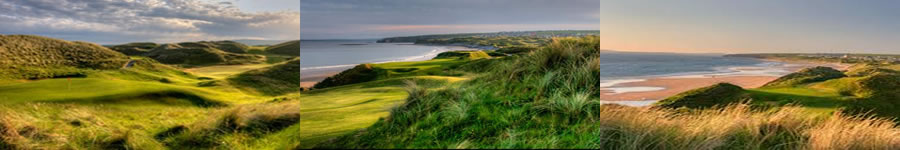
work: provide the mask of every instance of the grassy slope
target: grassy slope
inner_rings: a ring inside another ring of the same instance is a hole
[[[464,76],[466,73],[457,69],[463,65],[474,60],[488,58],[491,56],[481,55],[474,55],[477,57],[461,57],[457,56],[446,58],[438,58],[426,61],[408,62],[395,62],[369,65],[371,66],[361,74],[359,70],[352,70],[344,71],[348,73],[339,74],[325,79],[325,81],[318,83],[314,88],[324,88],[362,82],[373,81],[393,78],[413,76],[433,75],[446,76]]]
[[[48,78],[68,76],[80,76],[87,70],[93,69],[102,70],[119,68],[128,61],[128,58],[122,54],[96,44],[83,42],[74,42],[37,36],[25,35],[0,35],[0,80],[5,79],[33,79]]]
[[[275,54],[285,55],[294,56],[299,56],[300,54],[299,50],[300,48],[300,43],[299,39],[294,41],[290,41],[282,43],[267,47],[265,51],[268,53]]]
[[[874,92],[893,93],[897,89],[880,89],[877,87],[861,87],[860,82],[865,82],[871,80],[870,75],[877,72],[888,73],[895,73],[895,71],[889,70],[891,66],[858,65],[847,72],[852,77],[845,77],[842,72],[830,71],[812,71],[816,73],[807,72],[812,69],[805,69],[797,73],[787,75],[760,88],[752,89],[748,89],[742,92],[751,97],[751,104],[768,108],[786,106],[786,105],[803,106],[809,112],[815,115],[826,116],[843,109],[850,110],[843,113],[870,113],[878,116],[895,117],[900,116],[897,112],[893,111],[895,106],[890,98],[886,100],[878,97],[873,97],[869,93]],[[892,85],[891,81],[878,81],[877,85]],[[732,100],[735,98],[723,97],[714,97],[714,98]],[[675,96],[669,99],[689,100]],[[736,102],[723,102],[719,105],[723,105]],[[809,80],[820,77],[828,77],[823,79]],[[693,93],[686,92],[678,95],[687,94],[689,95]],[[884,110],[875,110],[875,108],[879,108]]]
[[[432,82],[435,84],[465,80],[465,78],[440,76],[415,76],[413,77],[404,77],[349,85],[307,92],[303,93],[300,108],[300,112],[302,117],[300,126],[304,127],[300,130],[300,148],[310,148],[316,143],[348,133],[369,126],[381,117],[387,116],[389,107],[403,102],[407,95],[402,86],[402,80],[411,80],[422,83],[425,82]]]
[[[289,93],[295,93],[300,90],[298,84],[300,81],[300,59],[294,59],[289,61],[269,67],[252,70],[237,74],[228,78],[229,83],[243,89],[250,91],[261,93],[265,95],[281,95]]]
[[[407,94],[402,87],[404,81],[408,80],[423,84],[429,87],[438,87],[447,83],[452,83],[468,79],[464,77],[459,77],[467,73],[455,69],[470,62],[489,59],[481,59],[489,56],[480,55],[476,58],[469,58],[467,54],[465,57],[457,56],[452,56],[424,61],[406,62],[396,62],[371,65],[377,70],[372,81],[354,84],[344,85],[314,90],[302,93],[301,112],[301,141],[299,148],[309,148],[322,141],[348,133],[370,125],[379,118],[388,115],[389,107],[403,102]]]

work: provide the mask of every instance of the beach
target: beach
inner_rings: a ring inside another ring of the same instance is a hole
[[[328,77],[330,77],[341,72],[342,71],[353,67],[354,66],[350,66],[346,67],[339,67],[322,69],[306,70],[301,70],[301,77],[300,79],[301,83],[301,87],[307,88],[311,88],[312,87],[317,83],[323,80]]]
[[[609,81],[604,85],[601,86],[600,95],[600,99],[604,101],[657,101],[676,94],[690,90],[704,87],[719,83],[729,83],[740,86],[744,88],[757,88],[786,74],[810,67],[821,66],[831,67],[840,70],[846,70],[851,65],[832,63],[804,62],[793,62],[765,60],[771,63],[779,63],[779,65],[763,67],[759,66],[743,66],[731,67],[732,72],[670,76],[663,76],[643,78],[622,79]]]

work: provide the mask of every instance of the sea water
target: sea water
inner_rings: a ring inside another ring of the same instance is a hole
[[[417,45],[410,43],[376,43],[375,40],[301,40],[300,55],[301,71],[308,71],[320,69],[347,68],[360,64],[367,63],[378,63],[402,61],[414,61],[427,60],[432,58],[438,54],[449,50],[462,49],[459,47]]]
[[[616,86],[625,83],[646,81],[646,79],[655,78],[689,78],[704,77],[720,75],[770,75],[775,76],[790,73],[782,68],[783,64],[778,62],[763,61],[758,59],[735,57],[725,57],[721,54],[689,54],[667,53],[628,52],[606,51],[602,51],[599,56],[600,66],[601,89],[608,90],[613,93],[642,92],[664,90],[664,87],[638,86]],[[651,104],[658,100],[642,100],[640,101],[603,101],[609,103],[614,103],[632,106],[643,106]]]

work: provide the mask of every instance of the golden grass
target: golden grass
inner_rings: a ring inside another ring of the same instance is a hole
[[[616,147],[627,149],[665,148],[670,149],[718,149],[722,148],[755,149],[777,148],[784,149],[895,149],[900,148],[900,131],[892,120],[867,117],[850,117],[837,113],[833,116],[825,118],[810,117],[803,112],[803,108],[791,106],[763,112],[751,110],[748,105],[729,105],[724,108],[704,110],[699,110],[695,112],[679,112],[669,109],[639,108],[621,107],[603,109],[597,114],[603,114],[597,118],[596,123],[612,128],[624,135]]]

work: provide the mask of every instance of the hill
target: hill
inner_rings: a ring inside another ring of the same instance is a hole
[[[745,93],[743,88],[732,84],[724,83],[717,84],[702,88],[701,88],[688,91],[663,99],[653,105],[660,107],[673,108],[687,107],[685,108],[707,108],[717,106],[715,105],[723,106],[735,103],[739,103],[743,100],[748,100],[749,98]]]
[[[268,95],[280,95],[293,92],[298,92],[300,89],[299,85],[300,81],[300,62],[298,58],[292,60],[270,67],[248,71],[236,75],[227,79],[232,83],[240,87],[247,89],[252,89],[255,91]]]
[[[260,40],[242,39],[239,39],[235,40],[230,40],[233,41],[247,45],[254,46],[269,46],[278,44],[290,41],[291,40]]]
[[[300,50],[300,44],[301,44],[299,40],[294,40],[296,41],[290,41],[267,47],[265,51],[268,53],[275,54],[286,55],[295,56],[299,56]]]
[[[144,55],[163,63],[170,64],[201,65],[214,65],[218,64],[223,65],[246,64],[252,64],[265,62],[265,58],[263,56],[248,54],[240,54],[225,52],[208,44],[200,43],[180,43],[176,44],[164,44],[153,49]]]
[[[114,69],[122,67],[128,61],[128,57],[124,55],[99,45],[83,42],[74,42],[37,36],[27,35],[0,35],[0,78],[25,79],[52,78],[56,77],[77,76],[83,75],[86,70],[103,69]]]
[[[527,37],[546,38],[548,39],[554,37],[582,36],[599,35],[599,30],[559,30],[557,31],[525,31],[505,32],[483,33],[471,33],[449,34],[423,35],[413,36],[395,37],[391,37],[378,40],[377,42],[381,43],[404,42],[417,42],[425,40],[446,39],[460,38],[475,37],[485,38],[498,37]]]
[[[313,88],[319,89],[358,83],[401,77],[429,75],[460,76],[464,74],[453,70],[460,69],[483,68],[487,66],[467,66],[470,64],[480,62],[475,60],[493,58],[483,51],[451,51],[441,53],[431,60],[420,62],[397,62],[378,64],[361,64],[330,77],[328,77],[319,83],[315,84]]]
[[[841,78],[846,76],[842,72],[829,67],[825,67],[817,66],[819,67],[807,68],[803,69],[797,72],[786,75],[779,78],[775,80],[765,84],[764,87],[790,86],[795,86],[797,85],[824,81],[832,79]]]
[[[201,41],[197,42],[185,42],[179,43],[177,44],[184,47],[201,48],[213,48],[221,50],[226,52],[237,53],[247,53],[249,46],[239,43],[232,41]]]
[[[140,42],[136,43],[130,43],[119,45],[110,46],[109,48],[115,51],[131,56],[137,55],[138,56],[146,54],[148,52],[159,45],[155,43],[145,42]]]

